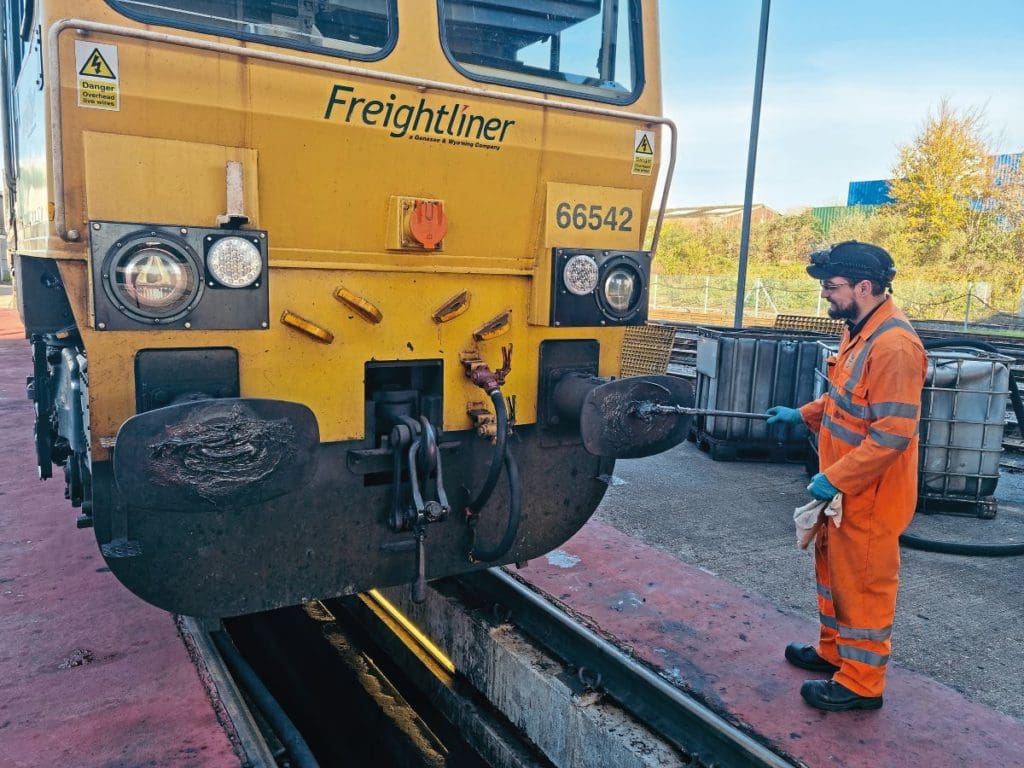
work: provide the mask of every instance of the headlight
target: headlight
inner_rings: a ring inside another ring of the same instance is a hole
[[[650,251],[634,251],[555,247],[552,252],[548,284],[550,299],[548,321],[552,327],[587,327],[641,325],[647,321],[651,255]]]
[[[638,295],[639,281],[638,276],[633,269],[623,266],[617,266],[610,271],[605,278],[603,286],[603,293],[604,299],[609,308],[616,314],[625,314],[634,308]]]
[[[207,255],[207,266],[209,274],[221,285],[231,288],[245,288],[256,282],[261,274],[263,266],[259,248],[252,242],[241,236],[228,236],[216,240],[209,248]]]
[[[119,309],[126,314],[141,316],[146,319],[167,319],[188,312],[201,287],[198,272],[193,260],[185,253],[161,241],[145,241],[127,248],[114,258],[105,277],[114,301]]]
[[[598,283],[599,272],[597,264],[594,258],[585,254],[577,254],[568,260],[563,269],[563,282],[567,290],[574,295],[582,296],[592,293]]]

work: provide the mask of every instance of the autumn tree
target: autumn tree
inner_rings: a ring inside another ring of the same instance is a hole
[[[986,167],[989,163],[987,150],[981,135],[984,126],[983,113],[980,109],[957,110],[943,99],[935,113],[929,114],[921,130],[910,143],[900,148],[889,192],[895,200],[896,211],[904,217],[922,245],[934,248],[947,241],[956,233],[965,231],[972,217],[972,202],[985,199],[988,189]]]
[[[968,279],[990,278],[996,272],[1005,273],[1009,265],[1022,263],[1020,228],[1024,220],[1024,198],[1020,164],[997,162],[985,139],[985,116],[983,110],[976,108],[957,110],[943,99],[936,111],[929,115],[918,135],[900,149],[889,194],[896,200],[891,212],[904,220],[913,262],[922,266],[941,265],[954,268]]]

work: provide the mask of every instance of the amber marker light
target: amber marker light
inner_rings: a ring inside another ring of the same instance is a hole
[[[333,294],[336,299],[351,310],[362,319],[372,324],[377,324],[381,322],[383,318],[383,314],[379,308],[374,304],[343,287],[339,286]]]
[[[486,341],[500,336],[506,333],[510,330],[510,323],[512,310],[508,309],[490,320],[473,332],[473,338],[478,341]]]
[[[432,640],[395,606],[376,589],[372,589],[359,597],[373,602],[393,620],[401,626],[416,643],[420,647],[440,666],[446,670],[449,674],[454,675],[456,671],[455,665]]]
[[[433,313],[432,318],[435,323],[445,323],[465,313],[469,309],[471,296],[468,290],[464,290],[449,299],[444,303]]]
[[[331,331],[316,324],[288,310],[284,310],[279,321],[285,325],[295,329],[309,336],[320,343],[329,344],[333,342],[335,337]]]

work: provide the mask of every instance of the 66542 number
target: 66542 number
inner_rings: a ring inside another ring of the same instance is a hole
[[[563,229],[573,228],[579,230],[589,229],[595,231],[605,228],[615,231],[632,232],[633,208],[626,206],[605,206],[593,204],[580,203],[572,204],[564,201],[559,203],[556,208],[555,222],[557,227]]]

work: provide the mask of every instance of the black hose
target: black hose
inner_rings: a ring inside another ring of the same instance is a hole
[[[220,629],[209,634],[236,679],[259,709],[289,753],[293,765],[297,768],[319,768],[319,764],[306,742],[288,716],[248,662],[244,659],[227,634]]]
[[[469,557],[473,562],[492,562],[496,561],[507,553],[513,545],[517,536],[521,519],[521,484],[518,466],[511,451],[506,451],[504,461],[509,487],[509,514],[504,535],[498,545],[492,549],[477,550],[475,546],[471,546]]]
[[[496,410],[497,426],[496,440],[488,473],[482,488],[473,501],[468,504],[466,510],[468,514],[475,515],[484,507],[493,492],[499,478],[507,450],[507,437],[508,425],[507,412],[503,395],[499,388],[489,394]]]
[[[899,538],[900,544],[910,549],[939,553],[972,556],[1002,557],[1024,555],[1024,543],[1016,544],[981,544],[950,542],[929,539],[902,533]],[[935,339],[924,342],[925,350],[953,347],[968,347],[999,354],[999,350],[989,343],[967,338],[956,338],[952,339]],[[1012,373],[1009,371],[1009,381],[1011,401],[1020,431],[1024,436],[1024,404]]]
[[[980,556],[999,557],[1024,555],[1024,543],[1014,544],[974,544],[938,541],[902,533],[899,540],[901,545],[911,549],[947,554],[953,554],[971,556]]]

